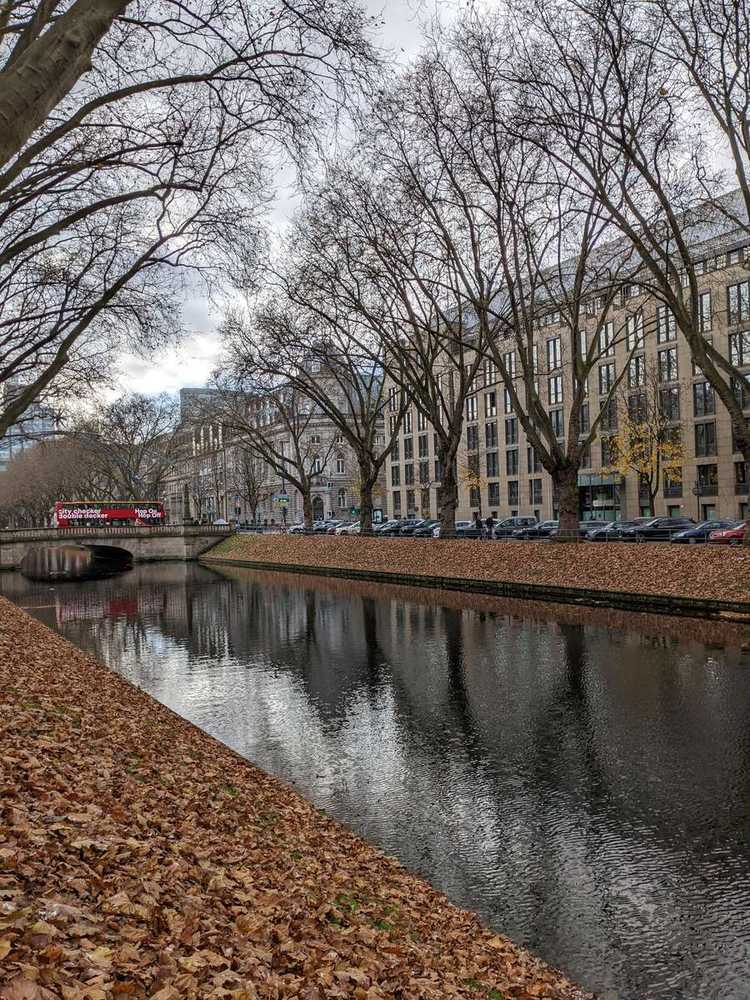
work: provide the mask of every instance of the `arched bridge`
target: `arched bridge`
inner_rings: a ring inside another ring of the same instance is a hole
[[[106,545],[122,549],[132,554],[133,562],[175,560],[186,561],[195,559],[232,532],[230,526],[212,525],[197,526],[187,525],[165,525],[156,527],[140,526],[123,526],[25,529],[0,531],[0,569],[18,568],[28,550],[56,544]]]

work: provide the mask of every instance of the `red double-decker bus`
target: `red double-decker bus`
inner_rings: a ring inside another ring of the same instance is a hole
[[[108,525],[117,526],[135,525],[154,526],[163,524],[166,518],[162,501],[145,500],[121,501],[95,501],[77,500],[56,502],[54,507],[53,524],[59,528]]]

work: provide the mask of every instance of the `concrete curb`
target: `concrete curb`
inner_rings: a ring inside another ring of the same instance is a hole
[[[728,617],[734,621],[750,623],[750,603],[714,600],[699,600],[692,598],[610,591],[464,578],[415,575],[347,568],[291,564],[252,560],[221,558],[205,555],[198,558],[201,563],[211,563],[270,571],[353,579],[434,589],[443,589],[510,598],[517,598],[596,607],[611,607],[632,611],[714,619]]]

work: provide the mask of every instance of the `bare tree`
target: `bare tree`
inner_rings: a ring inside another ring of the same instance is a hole
[[[282,489],[288,482],[298,490],[302,498],[304,526],[311,531],[313,520],[312,489],[323,475],[334,448],[334,439],[329,427],[323,427],[319,408],[293,385],[280,381],[276,376],[254,370],[243,372],[224,372],[218,377],[214,393],[204,404],[206,417],[218,421],[224,429],[225,439],[238,438],[246,443],[279,477]]]
[[[727,348],[715,341],[699,277],[715,265],[717,236],[729,247],[747,242],[750,230],[746,111],[750,98],[747,13],[742,5],[715,4],[709,0],[634,5],[621,0],[590,5],[568,0],[533,4],[504,26],[518,54],[504,75],[520,95],[516,107],[517,130],[545,154],[571,171],[571,184],[594,197],[635,253],[632,279],[667,305],[694,359],[729,414],[735,442],[746,463],[750,461],[750,421],[747,414],[750,341],[744,323],[750,316],[750,299],[742,290],[712,314],[725,319],[729,329]],[[718,169],[717,145],[726,148],[730,165],[729,174]],[[740,185],[737,193],[726,193],[731,180]]]
[[[118,348],[150,349],[181,333],[178,307],[184,280],[198,272],[205,281],[246,281],[263,246],[260,224],[268,177],[266,151],[272,143],[298,157],[325,132],[324,122],[346,103],[350,82],[361,81],[373,58],[364,36],[368,20],[345,0],[315,0],[258,9],[241,0],[222,3],[166,1],[158,5],[97,0],[17,0],[4,6],[0,19],[0,380],[20,379],[25,387],[0,414],[0,435],[43,393],[68,390],[100,375]]]
[[[231,367],[244,382],[256,375],[277,379],[311,401],[351,447],[357,460],[361,534],[372,533],[373,493],[398,434],[411,394],[400,392],[395,406],[386,396],[385,368],[386,362],[385,342],[360,323],[356,314],[337,308],[337,287],[330,287],[319,267],[319,203],[313,202],[294,227],[294,232],[281,256],[289,262],[283,272],[277,273],[271,289],[253,315],[244,321],[236,316],[225,325],[227,367]]]
[[[259,506],[269,497],[270,489],[266,479],[266,464],[260,455],[252,448],[240,443],[235,443],[232,450],[233,454],[231,482],[231,487],[249,509],[251,522],[257,522]]]
[[[55,502],[59,500],[100,499],[102,484],[91,455],[76,440],[57,440],[38,443],[26,448],[13,458],[0,474],[0,509],[11,526],[48,526]]]
[[[108,404],[100,404],[93,413],[80,420],[69,434],[87,454],[101,480],[117,499],[159,499],[167,476],[175,463],[185,456],[187,444],[179,423],[178,405],[174,399],[166,394],[150,397],[135,393]]]

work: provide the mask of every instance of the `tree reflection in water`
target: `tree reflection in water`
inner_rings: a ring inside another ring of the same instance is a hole
[[[745,930],[750,904],[749,740],[750,688],[748,637],[740,627],[667,619],[293,576],[164,564],[140,567],[120,578],[51,588],[5,574],[3,592],[180,713],[296,787],[323,808],[425,875],[450,895],[593,990],[616,992],[617,997],[746,999],[750,972]]]

